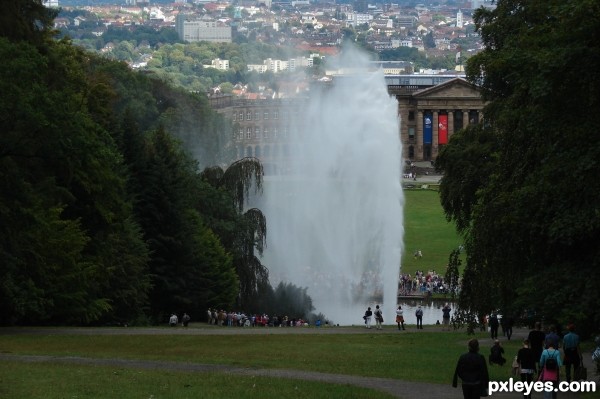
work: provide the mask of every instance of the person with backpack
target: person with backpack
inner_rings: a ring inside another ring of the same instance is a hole
[[[371,327],[371,318],[373,314],[371,307],[367,307],[369,308],[366,310],[364,315],[363,318],[365,320],[366,328],[370,329]]]
[[[548,348],[543,351],[540,360],[541,371],[540,373],[539,380],[545,382],[552,382],[554,388],[558,388],[559,376],[559,370],[562,365],[560,351],[554,347],[554,342],[547,342]],[[558,393],[554,392],[550,392],[544,391],[544,399],[556,399]]]
[[[379,331],[380,330],[382,329],[382,325],[383,319],[382,311],[379,306],[380,305],[376,305],[376,309],[374,314],[376,323],[376,327]]]

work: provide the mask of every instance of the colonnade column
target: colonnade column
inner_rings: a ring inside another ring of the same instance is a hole
[[[433,135],[432,139],[431,158],[434,159],[437,157],[438,148],[439,142],[439,111],[433,111],[432,114],[432,125]]]
[[[448,133],[448,141],[454,132],[454,110],[449,110],[448,113],[448,129],[447,127]]]
[[[423,111],[418,109],[417,114],[415,142],[415,157],[422,159],[423,155],[423,125],[424,121],[423,116]]]

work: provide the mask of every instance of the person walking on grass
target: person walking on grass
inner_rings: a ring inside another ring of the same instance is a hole
[[[487,389],[489,380],[489,376],[485,358],[479,352],[479,343],[477,339],[471,339],[468,343],[468,352],[460,356],[456,366],[452,386],[456,388],[458,384],[458,377],[462,382],[463,399],[477,399],[483,396],[487,396]]]
[[[530,331],[528,335],[528,340],[535,359],[537,364],[538,363],[544,348],[545,334],[542,330],[541,322],[536,322],[533,330]]]
[[[518,351],[517,356],[517,362],[519,365],[521,381],[523,382],[530,383],[533,381],[533,377],[536,372],[536,359],[533,350],[529,346],[529,342],[526,338],[523,342],[523,347]],[[530,399],[532,395],[524,395],[524,399]]]
[[[574,375],[577,378],[580,366],[581,366],[581,360],[580,339],[578,335],[574,332],[575,328],[574,324],[569,324],[567,328],[569,332],[563,337],[563,345],[564,353],[565,357],[564,362],[566,374],[566,381],[571,383],[571,366],[573,366]]]
[[[561,356],[559,350],[554,347],[554,343],[552,340],[547,342],[548,347],[542,353],[540,360],[541,371],[539,380],[545,382],[551,382],[555,389],[558,387],[559,379],[559,371],[562,364]],[[548,392],[544,391],[543,399],[557,399],[557,392],[552,391]]]

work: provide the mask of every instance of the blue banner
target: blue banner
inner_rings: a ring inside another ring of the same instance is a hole
[[[423,124],[424,128],[423,129],[423,144],[432,144],[433,132],[433,126],[432,122],[433,118],[433,114],[431,113],[425,113],[424,115]]]

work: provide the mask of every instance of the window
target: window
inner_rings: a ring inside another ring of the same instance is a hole
[[[251,139],[252,137],[252,131],[251,127],[248,127],[246,133],[246,139]]]
[[[414,157],[414,148],[413,146],[409,146],[408,149],[408,157],[409,159],[413,159]]]
[[[238,136],[241,141],[244,137],[244,129],[241,127],[240,127],[238,132]]]
[[[251,120],[252,118],[252,113],[249,111],[247,111],[246,116],[246,120]]]
[[[260,128],[261,127],[257,126],[255,128],[255,139],[260,139]]]
[[[408,136],[409,140],[415,140],[415,127],[413,126],[409,126],[408,129]]]
[[[265,111],[263,115],[263,119],[266,120],[270,119],[269,118],[269,112],[267,111]]]
[[[255,111],[254,114],[254,118],[255,120],[259,120],[260,118],[260,113],[257,111]]]
[[[408,120],[410,121],[414,121],[415,119],[415,112],[413,111],[409,111],[408,116]]]
[[[258,158],[260,158],[261,154],[261,150],[260,146],[256,146],[255,151],[255,156]]]
[[[264,127],[263,132],[263,138],[266,139],[269,137],[268,128],[269,127]]]
[[[278,131],[277,127],[273,127],[272,130],[272,135],[274,139],[277,139]]]
[[[462,129],[464,125],[463,118],[463,114],[462,110],[459,110],[454,112],[454,130],[452,133],[456,132]]]
[[[469,124],[478,124],[479,122],[479,114],[477,110],[470,110],[469,113]]]
[[[239,114],[239,118],[237,118],[241,121],[245,120],[244,119],[244,113],[240,111]]]
[[[248,157],[252,157],[253,155],[252,147],[251,146],[247,146],[249,147],[246,147],[246,156]]]
[[[236,121],[237,119],[237,112],[234,112],[233,115],[233,121]]]
[[[276,109],[273,113],[273,119],[277,120],[279,117],[279,111],[277,110]]]

